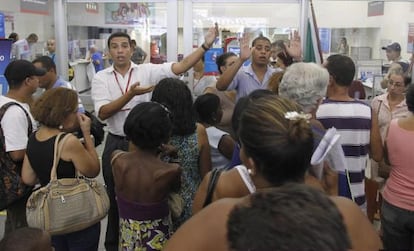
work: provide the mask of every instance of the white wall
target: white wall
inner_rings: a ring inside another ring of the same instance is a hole
[[[410,58],[406,52],[408,27],[408,23],[414,23],[414,2],[385,2],[385,12],[383,16],[371,17],[367,16],[368,1],[341,1],[313,0],[319,28],[356,28],[354,32],[349,39],[351,46],[363,46],[370,45],[373,49],[373,58],[384,58],[384,52],[380,49],[382,40],[390,40],[399,42],[403,50],[403,57]],[[294,27],[299,25],[299,8],[297,4],[278,3],[257,3],[253,6],[245,3],[221,3],[213,4],[194,3],[194,8],[198,14],[193,13],[194,19],[200,19],[200,27],[208,27],[215,21],[221,21],[221,26],[231,26],[230,20],[242,17],[264,18],[269,27]],[[24,37],[33,32],[37,33],[42,42],[54,36],[53,15],[53,0],[49,1],[50,5],[50,15],[48,16],[26,13],[20,13],[20,1],[12,0],[1,0],[0,11],[14,14],[14,31]],[[99,14],[86,12],[84,3],[69,3],[68,8],[68,24],[83,26],[96,26],[112,28],[118,27],[104,24],[104,4],[99,2]],[[360,34],[361,30],[356,29],[361,27],[368,28],[378,28],[380,32],[370,32],[373,34]],[[157,3],[157,10],[161,13],[165,12],[165,3]],[[12,33],[11,23],[6,23],[6,34]],[[182,17],[186,13],[179,13],[178,26],[182,27]],[[80,36],[87,37],[87,31],[80,29]],[[181,0],[178,6],[182,6]],[[182,43],[180,40],[179,49]]]
[[[364,1],[336,1],[314,0],[314,8],[318,26],[328,28],[354,28],[362,27],[379,28],[379,33],[365,34],[356,41],[350,46],[367,46],[368,43],[373,49],[373,58],[385,58],[385,53],[381,49],[381,40],[389,40],[399,42],[402,48],[402,56],[407,59],[411,56],[406,52],[407,46],[408,23],[414,23],[414,3],[406,2],[385,2],[384,15],[380,16],[368,17],[368,2]],[[355,29],[355,38],[359,30]]]
[[[49,1],[49,16],[27,13],[20,13],[20,1],[14,0],[1,0],[0,11],[10,14],[14,16],[14,30],[12,30],[12,26],[11,22],[5,22],[5,29],[6,37],[12,32],[18,33],[20,38],[25,38],[31,33],[35,33],[39,36],[39,41],[45,41],[54,36],[53,16],[52,3],[54,1]]]

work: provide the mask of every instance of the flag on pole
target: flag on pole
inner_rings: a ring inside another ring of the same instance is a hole
[[[304,61],[307,62],[314,62],[320,64],[324,63],[323,62],[322,55],[320,44],[319,34],[317,26],[316,21],[315,15],[313,7],[312,0],[310,0],[310,4],[311,8],[310,14],[308,18],[305,40],[304,57]]]

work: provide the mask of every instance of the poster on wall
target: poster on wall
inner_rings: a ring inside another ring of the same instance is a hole
[[[6,80],[4,76],[4,72],[6,68],[10,61],[11,49],[12,45],[12,41],[7,39],[0,39],[0,86],[1,94],[4,95],[6,94],[8,89],[8,85]]]
[[[410,53],[414,53],[414,23],[409,23],[408,26],[408,35],[407,48],[407,52]]]
[[[329,52],[330,54],[331,36],[331,29],[327,28],[319,28],[319,36],[322,53],[328,54]]]
[[[142,26],[146,25],[148,21],[149,16],[154,14],[152,10],[154,5],[150,3],[105,3],[105,23],[108,24],[142,25]]]
[[[48,0],[20,0],[20,10],[21,12],[37,14],[45,15],[49,15],[49,9]]]

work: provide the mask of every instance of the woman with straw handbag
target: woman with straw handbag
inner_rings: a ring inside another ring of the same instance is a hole
[[[91,179],[99,174],[100,165],[93,141],[90,135],[90,128],[91,122],[89,118],[83,114],[78,114],[78,97],[75,91],[65,88],[55,88],[47,91],[35,102],[32,112],[34,117],[40,124],[38,131],[31,135],[28,142],[26,155],[23,163],[22,176],[23,181],[27,184],[34,185],[39,182],[41,187],[45,187],[50,182],[51,172],[55,156],[55,143],[56,137],[60,136],[62,132],[73,132],[79,125],[84,135],[84,146],[76,136],[69,134],[58,139],[66,138],[59,149],[60,158],[58,158],[57,171],[57,178],[76,178],[78,172]],[[52,241],[53,245],[57,251],[62,250],[98,250],[100,231],[100,221],[82,230],[60,235],[52,235]]]

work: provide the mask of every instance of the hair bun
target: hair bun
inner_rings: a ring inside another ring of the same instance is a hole
[[[296,112],[292,112],[297,114],[298,115],[293,115],[294,117],[293,118],[289,118],[288,135],[289,140],[296,142],[298,142],[306,140],[309,136],[309,119],[308,115],[311,116],[310,114],[305,114],[303,113],[299,114]]]

